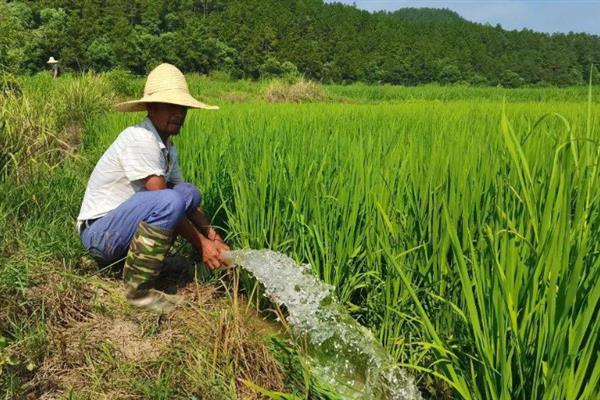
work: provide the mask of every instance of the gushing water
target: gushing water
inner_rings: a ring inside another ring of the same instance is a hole
[[[413,400],[422,399],[413,381],[402,369],[395,367],[391,358],[383,348],[375,339],[370,331],[356,322],[335,299],[331,286],[312,276],[309,265],[299,265],[283,254],[268,250],[237,250],[229,252],[227,256],[234,264],[242,267],[254,275],[264,286],[266,294],[277,303],[286,307],[288,312],[287,320],[298,334],[305,339],[310,366],[314,375],[330,386],[341,395],[349,399],[370,399]]]

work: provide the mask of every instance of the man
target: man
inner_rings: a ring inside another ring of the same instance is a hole
[[[51,73],[53,78],[58,78],[60,74],[60,70],[57,59],[56,61],[52,55],[47,62],[47,64],[49,64],[51,69]]]
[[[147,117],[139,124],[124,130],[106,151],[95,166],[87,186],[77,224],[82,242],[93,257],[104,263],[111,263],[124,258],[123,278],[128,287],[127,299],[133,305],[161,313],[167,312],[179,302],[179,298],[156,290],[154,286],[166,256],[176,236],[181,235],[202,253],[204,263],[211,269],[216,269],[226,264],[221,254],[229,249],[217,232],[210,225],[207,218],[199,207],[201,196],[196,187],[183,181],[178,164],[175,146],[171,141],[171,137],[179,133],[189,108],[212,110],[219,108],[199,102],[190,95],[184,75],[174,65],[162,64],[148,74],[142,99],[117,104],[116,110],[124,112],[147,111]]]

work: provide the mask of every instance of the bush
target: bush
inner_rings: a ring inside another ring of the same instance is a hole
[[[274,58],[269,57],[259,68],[260,75],[262,79],[268,79],[282,75],[282,68],[280,62]]]
[[[297,67],[294,63],[287,61],[281,63],[277,60],[271,57],[269,57],[259,68],[261,79],[265,79],[280,78],[291,84],[296,83],[300,81],[302,76],[299,72]]]
[[[500,84],[504,87],[511,88],[515,88],[520,87],[524,84],[524,80],[518,73],[508,70],[507,70],[502,73],[500,80]]]
[[[118,68],[106,73],[105,75],[112,87],[114,91],[118,96],[131,97],[138,96],[141,94],[142,90],[140,83],[131,72],[124,69]]]
[[[471,75],[468,79],[468,83],[475,86],[484,86],[489,84],[489,83],[486,77],[482,75],[476,73]]]
[[[441,70],[438,75],[438,81],[443,84],[450,84],[458,82],[462,79],[462,74],[460,70],[457,66],[449,64],[451,65],[445,65]]]

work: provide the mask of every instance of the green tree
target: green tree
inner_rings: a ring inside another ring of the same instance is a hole
[[[31,33],[27,28],[31,27],[32,17],[31,13],[27,5],[20,3],[12,3],[8,4],[4,1],[0,1],[0,70],[14,73],[18,73],[22,71],[27,61],[27,48],[26,44],[30,41]]]
[[[62,66],[78,70],[93,68],[97,70],[120,67],[141,75],[162,60],[176,63],[185,70],[208,74],[214,71],[223,71],[232,76],[256,78],[267,75],[286,75],[283,59],[296,66],[298,74],[326,82],[362,82],[413,85],[430,82],[452,83],[465,80],[474,84],[501,84],[511,86],[529,84],[573,85],[588,82],[590,64],[600,64],[600,36],[576,33],[550,35],[529,30],[507,31],[498,26],[483,25],[466,21],[454,12],[447,10],[405,8],[391,13],[383,12],[372,13],[339,3],[329,4],[319,0],[184,0],[173,2],[158,0],[138,0],[131,2],[116,0],[34,0],[10,2],[0,0],[1,9],[0,20],[0,61],[19,71],[34,71],[46,68],[45,62],[50,55],[60,59]]]
[[[42,69],[46,68],[45,62],[51,55],[62,61],[62,55],[63,49],[67,48],[71,45],[67,31],[69,18],[64,8],[43,8],[39,13],[41,23],[35,32],[34,37],[36,41],[32,56],[32,60],[35,64]]]
[[[523,78],[517,73],[509,70],[505,70],[500,77],[500,84],[505,87],[510,88],[514,88],[522,86],[524,82]]]
[[[103,71],[107,71],[115,67],[115,60],[112,46],[106,37],[101,37],[94,40],[88,47],[86,51],[85,56],[87,63],[90,67],[92,69],[99,72]]]
[[[442,67],[438,75],[438,82],[445,84],[450,84],[458,82],[462,79],[462,74],[459,68],[456,65],[448,64]]]
[[[591,79],[593,84],[598,84],[599,81],[600,83],[600,71],[597,65],[591,64],[590,65],[586,67],[584,65],[584,77],[585,83],[589,83],[591,77]]]

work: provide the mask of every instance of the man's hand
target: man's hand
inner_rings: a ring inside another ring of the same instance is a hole
[[[213,241],[217,247],[221,252],[230,250],[229,246],[227,244],[216,231],[213,227],[209,227],[207,232],[207,236],[209,240]]]
[[[225,252],[230,250],[230,248],[224,241],[220,240],[214,240],[213,243],[220,253]]]
[[[222,257],[221,253],[231,250],[221,237],[211,225],[201,209],[197,209],[193,215],[184,217],[177,225],[176,232],[181,235],[197,249],[202,255],[203,262],[209,269],[214,270],[227,266],[227,261]],[[152,176],[146,179],[145,185],[147,190],[159,190],[167,187],[163,177]]]
[[[219,248],[218,243],[220,242],[210,240],[202,236],[201,243],[201,247],[203,262],[209,269],[214,270],[219,268],[225,265],[225,261],[221,255],[222,250]]]
[[[209,240],[214,241],[219,237],[219,236],[216,231],[212,226],[209,226],[207,230],[207,234],[206,235]]]

